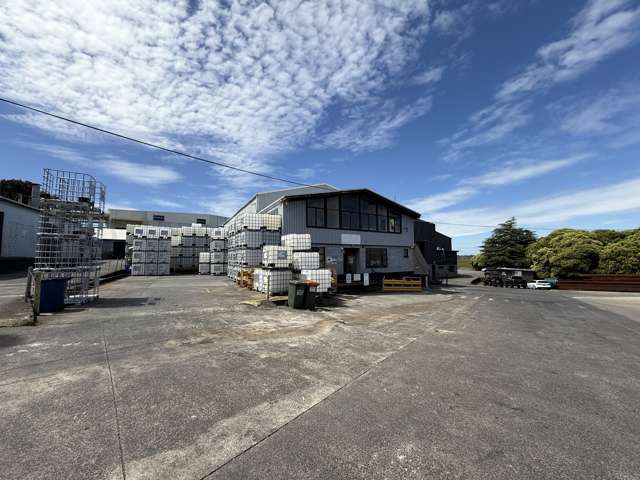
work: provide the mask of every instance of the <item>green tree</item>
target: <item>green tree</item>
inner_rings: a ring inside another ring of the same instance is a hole
[[[517,227],[516,220],[512,217],[494,230],[491,236],[484,241],[481,250],[485,266],[498,267],[527,268],[529,264],[526,253],[527,247],[535,241],[536,237],[532,231],[522,228]]]
[[[598,266],[604,243],[594,237],[592,232],[570,229],[560,229],[554,231],[549,235],[538,240],[528,248],[527,254],[533,268],[539,276],[570,277],[580,274],[593,272]]]
[[[486,266],[486,260],[483,254],[478,254],[474,256],[473,256],[471,260],[471,265],[474,270],[480,270]]]
[[[602,273],[615,274],[640,274],[640,232],[628,236],[623,240],[608,245],[603,248],[600,256],[599,269]]]

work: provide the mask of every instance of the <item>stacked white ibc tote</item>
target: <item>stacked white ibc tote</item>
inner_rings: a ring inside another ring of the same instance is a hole
[[[225,232],[223,228],[214,228],[211,233],[210,248],[210,271],[211,275],[224,275],[227,270],[226,266],[227,256],[227,246],[225,238]]]
[[[127,233],[132,237],[128,239],[131,245],[131,273],[135,276],[144,276],[169,275],[170,271],[170,253],[171,249],[170,228],[142,225],[127,225]]]
[[[199,252],[199,262],[198,273],[201,274],[210,274],[210,266],[211,262],[210,257],[210,252]]]
[[[173,271],[190,272],[195,272],[200,270],[200,253],[208,253],[211,233],[217,229],[204,227],[199,224],[192,224],[192,226],[172,229],[171,254],[171,262]]]
[[[250,269],[258,267],[262,264],[262,247],[266,245],[279,245],[280,239],[281,216],[277,215],[265,214],[244,214],[225,224],[225,231],[227,243],[227,276],[236,281],[242,268]]]
[[[291,266],[293,255],[293,248],[285,246],[268,245],[263,247],[262,252],[262,268],[254,269],[253,285],[254,289],[260,292],[270,295],[286,293],[288,289],[289,282],[292,277]]]
[[[315,281],[319,284],[316,290],[319,293],[324,293],[328,291],[331,286],[331,272],[327,269],[320,269],[319,260],[319,253],[310,251],[311,247],[311,236],[308,234],[291,234],[282,236],[282,244],[290,247],[293,251],[293,258],[292,267],[294,271],[299,272],[299,276],[301,280]]]

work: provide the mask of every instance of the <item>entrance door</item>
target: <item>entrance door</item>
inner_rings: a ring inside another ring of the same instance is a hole
[[[358,257],[359,249],[355,248],[344,248],[344,274],[351,274],[358,273]]]

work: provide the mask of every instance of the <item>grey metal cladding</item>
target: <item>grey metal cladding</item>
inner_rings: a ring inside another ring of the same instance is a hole
[[[342,234],[355,234],[360,235],[361,240],[360,245],[371,245],[388,246],[411,247],[414,243],[414,219],[402,214],[402,233],[389,233],[336,229],[318,228],[306,227],[306,204],[305,200],[285,200],[283,211],[282,226],[282,234],[295,233],[307,233],[311,234],[312,244],[342,244]]]

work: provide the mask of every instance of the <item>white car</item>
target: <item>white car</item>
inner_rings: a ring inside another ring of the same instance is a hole
[[[530,289],[550,289],[552,288],[551,284],[547,281],[541,280],[535,280],[535,281],[527,283],[527,288]]]

